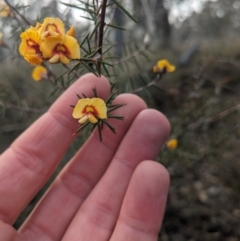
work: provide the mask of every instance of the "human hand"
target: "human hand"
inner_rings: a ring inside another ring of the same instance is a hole
[[[146,105],[139,97],[129,94],[121,94],[113,102],[128,104],[118,109],[114,113],[127,117],[123,122],[112,118],[109,122],[117,129],[117,134],[113,134],[105,125],[102,132],[103,142],[100,141],[96,130],[60,173],[33,212],[18,231],[11,226],[24,208],[49,178],[74,138],[73,134],[77,127],[77,121],[71,117],[72,110],[69,105],[78,102],[75,93],[84,94],[89,97],[93,95],[92,88],[96,87],[99,97],[105,99],[109,96],[110,88],[108,81],[104,77],[98,78],[91,74],[84,76],[70,87],[52,106],[47,113],[42,116],[19,137],[0,157],[0,241],[53,241],[57,240],[70,241],[80,240],[87,241],[121,241],[149,241],[156,240],[162,221],[169,183],[169,177],[167,171],[158,163],[151,161],[155,159],[169,132],[169,123],[163,115],[155,110],[147,109]]]

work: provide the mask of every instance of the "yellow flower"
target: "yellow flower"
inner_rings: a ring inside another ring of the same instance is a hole
[[[32,78],[36,81],[38,81],[42,79],[47,78],[47,69],[41,65],[39,65],[35,67],[32,72]]]
[[[120,120],[124,120],[124,117],[117,115],[112,115],[112,111],[113,111],[125,105],[123,104],[115,104],[113,105],[111,104],[116,95],[116,92],[111,93],[111,94],[106,101],[102,100],[103,99],[98,98],[97,91],[94,87],[93,90],[92,88],[94,96],[93,98],[88,98],[83,94],[84,98],[77,94],[77,96],[79,99],[76,105],[69,105],[73,108],[73,112],[72,115],[74,119],[78,119],[78,122],[81,124],[74,134],[74,135],[78,133],[89,125],[93,125],[92,131],[95,127],[97,127],[99,135],[100,141],[102,141],[102,129],[103,125],[106,125],[112,132],[116,134],[116,130],[115,129],[106,119],[110,119],[114,118]]]
[[[22,41],[19,47],[19,52],[29,63],[38,65],[42,63],[43,60],[49,60],[50,63],[54,63],[61,62],[67,65],[70,61],[70,59],[80,59],[80,47],[77,41],[74,37],[74,26],[71,27],[65,35],[64,23],[58,18],[46,18],[42,24],[37,22],[35,27],[32,26],[20,35]]]
[[[28,29],[20,35],[22,41],[19,47],[19,51],[20,53],[29,63],[34,64],[41,64],[43,59],[42,56],[42,54],[40,50],[40,46],[41,40],[39,34],[36,29],[37,28],[31,27]]]
[[[68,59],[79,59],[80,57],[80,48],[78,43],[76,39],[68,35],[63,35],[65,36],[58,35],[60,36],[50,36],[45,39],[42,43],[40,47],[40,49],[42,52],[44,58],[48,58],[50,63],[56,63],[60,61],[65,64],[68,64],[70,60]]]
[[[13,14],[9,6],[4,3],[0,2],[0,16],[4,18],[8,17],[9,16],[13,17]]]
[[[39,29],[38,30],[40,35],[42,39],[44,39],[50,36],[55,36],[64,35],[65,33],[64,25],[62,21],[58,18],[45,18],[43,23]]]
[[[0,32],[0,46],[2,47],[6,47],[7,48],[8,47],[2,39],[3,38],[3,34],[4,33]]]
[[[79,123],[82,124],[86,123],[88,121],[94,124],[98,122],[98,121],[103,119],[107,119],[107,108],[106,104],[102,99],[98,98],[87,98],[83,99],[79,99],[76,106],[74,108],[72,115],[74,119],[79,119]]]
[[[168,60],[164,59],[163,60],[159,60],[157,63],[157,68],[158,66],[159,71],[163,72],[164,71],[169,72],[167,73],[174,72],[176,68],[175,67],[174,65],[170,64]]]
[[[178,140],[176,139],[172,139],[168,141],[166,145],[167,145],[168,149],[175,150],[177,148],[178,144]]]

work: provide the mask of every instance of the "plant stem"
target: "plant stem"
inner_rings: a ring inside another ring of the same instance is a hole
[[[15,7],[10,4],[8,0],[5,0],[5,2],[10,8],[12,10],[18,15],[22,18],[22,19],[27,25],[31,26],[31,24],[25,17],[25,16],[20,13],[19,12]],[[15,15],[15,19],[18,21],[19,21],[16,17]]]
[[[102,50],[103,40],[104,32],[105,20],[105,16],[106,10],[107,0],[103,0],[101,4],[102,4],[102,7],[100,15],[100,21],[98,41],[98,49],[99,47],[98,53],[100,57],[100,61],[102,58]],[[101,62],[97,62],[97,66],[99,74],[101,75]]]

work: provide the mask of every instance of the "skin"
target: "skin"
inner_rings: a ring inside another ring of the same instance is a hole
[[[157,156],[160,149],[168,137],[170,126],[168,121],[160,112],[147,108],[146,104],[137,96],[130,94],[122,94],[115,99],[113,103],[126,103],[126,105],[116,110],[114,114],[127,117],[123,122],[112,118],[108,121],[117,129],[117,134],[112,133],[108,128],[104,127],[102,132],[103,142],[99,142],[98,131],[94,131],[87,141],[72,158],[60,173],[32,213],[19,230],[15,230],[12,225],[22,211],[49,178],[74,138],[73,134],[78,126],[77,120],[72,119],[72,109],[68,105],[78,103],[75,93],[84,94],[90,98],[94,95],[91,88],[96,87],[99,97],[106,100],[109,95],[110,89],[109,83],[105,77],[98,78],[91,74],[82,77],[77,81],[52,105],[50,109],[26,130],[0,157],[0,241],[55,241],[59,240],[84,241],[88,240],[95,241],[121,241],[152,241],[157,239],[163,216],[166,202],[169,184],[169,174],[163,166],[153,161]]]

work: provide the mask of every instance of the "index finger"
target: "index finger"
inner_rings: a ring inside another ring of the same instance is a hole
[[[77,127],[77,122],[72,118],[71,114],[72,110],[68,105],[77,103],[77,97],[75,92],[91,97],[93,95],[92,88],[96,88],[99,97],[105,99],[109,96],[110,88],[109,82],[103,77],[100,78],[90,74],[84,76],[74,83],[53,105],[48,112],[41,117],[25,132],[0,156],[0,220],[12,224],[19,214],[44,184],[53,172],[65,152],[73,140],[73,134]]]

